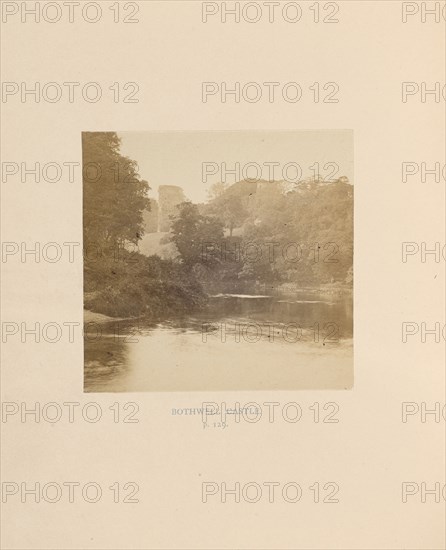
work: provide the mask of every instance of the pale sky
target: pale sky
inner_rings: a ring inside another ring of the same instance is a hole
[[[121,153],[137,161],[141,177],[149,182],[151,189],[149,196],[157,199],[159,185],[178,185],[182,187],[187,198],[195,202],[204,202],[207,198],[207,190],[211,185],[224,179],[224,162],[226,166],[226,181],[230,184],[243,179],[245,174],[249,178],[260,177],[264,179],[293,180],[297,179],[296,163],[301,168],[301,178],[311,176],[316,169],[313,164],[319,163],[319,172],[322,177],[326,177],[339,166],[339,170],[331,178],[347,176],[353,184],[353,130],[321,130],[269,131],[192,132],[117,132],[122,139]],[[229,172],[238,168],[235,163],[239,164],[238,174],[234,175]],[[254,163],[260,166],[260,170],[256,168]],[[280,163],[276,165],[264,163]],[[250,168],[247,163],[253,163]]]

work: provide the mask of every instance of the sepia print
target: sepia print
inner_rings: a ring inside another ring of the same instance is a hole
[[[347,130],[188,132],[153,133],[121,132],[85,132],[82,136],[83,170],[84,300],[84,390],[88,392],[349,389],[353,387],[353,133]]]

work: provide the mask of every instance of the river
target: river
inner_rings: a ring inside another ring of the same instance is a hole
[[[353,386],[353,305],[351,296],[302,291],[288,295],[263,295],[221,294],[212,296],[206,309],[157,323],[152,323],[142,319],[87,324],[84,339],[84,391],[89,392],[203,391],[244,390],[345,389]]]

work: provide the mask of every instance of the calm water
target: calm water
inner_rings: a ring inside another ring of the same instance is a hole
[[[352,339],[353,325],[351,297],[328,296],[312,292],[302,292],[289,296],[216,295],[205,310],[155,324],[143,320],[123,321],[86,325],[84,391],[91,392],[188,391],[254,389],[340,389],[352,387],[353,377],[353,358]]]

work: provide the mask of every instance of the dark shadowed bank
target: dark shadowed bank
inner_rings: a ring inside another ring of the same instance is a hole
[[[160,222],[153,221],[157,201],[147,198],[151,187],[139,176],[136,162],[121,155],[119,138],[115,132],[83,133],[84,308],[89,311],[86,318],[100,322],[108,317],[119,318],[144,317],[156,321],[206,308],[209,296],[221,293],[260,294],[291,294],[306,290],[342,295],[352,293],[353,267],[353,187],[344,177],[328,183],[314,178],[294,184],[287,182],[243,181],[230,185],[216,184],[212,186],[207,203],[195,204],[181,199]],[[140,251],[139,243],[157,241],[158,248]],[[163,238],[146,239],[152,233]],[[94,313],[107,316],[93,318]]]

